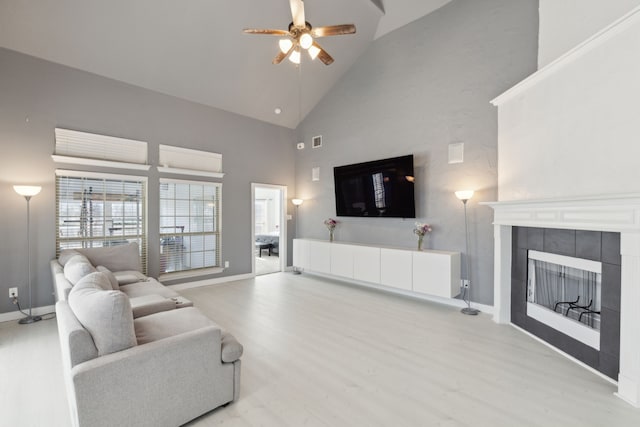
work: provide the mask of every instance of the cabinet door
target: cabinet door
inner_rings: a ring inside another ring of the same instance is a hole
[[[331,274],[342,277],[353,279],[353,246],[344,244],[330,243],[331,261],[330,266],[331,270]]]
[[[460,282],[460,257],[458,253],[413,252],[413,291],[441,297],[450,298],[454,297],[459,294]]]
[[[308,258],[308,268],[309,270],[327,274],[330,274],[331,270],[330,265],[330,243],[328,242],[308,240],[307,242],[308,252],[307,250]]]
[[[408,290],[412,290],[412,251],[406,250],[387,249],[381,248],[381,284],[392,287]]]
[[[357,280],[378,284],[380,284],[380,275],[381,271],[380,256],[380,248],[361,246],[353,246],[353,278]]]
[[[307,241],[302,239],[293,239],[293,266],[302,269],[308,268],[308,250]]]

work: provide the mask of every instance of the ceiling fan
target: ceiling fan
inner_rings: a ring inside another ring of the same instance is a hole
[[[272,60],[273,64],[278,64],[288,57],[290,61],[296,64],[300,64],[302,50],[306,50],[313,61],[317,56],[325,65],[329,65],[335,61],[318,43],[315,39],[328,36],[354,34],[356,31],[355,25],[351,24],[328,26],[313,28],[310,23],[306,22],[305,17],[303,0],[289,0],[292,14],[293,22],[290,23],[288,30],[266,29],[244,29],[244,33],[253,34],[282,36],[286,37],[279,41],[280,53]]]

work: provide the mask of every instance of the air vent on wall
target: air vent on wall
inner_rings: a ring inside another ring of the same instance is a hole
[[[312,148],[318,148],[322,146],[322,136],[320,135],[312,138]]]

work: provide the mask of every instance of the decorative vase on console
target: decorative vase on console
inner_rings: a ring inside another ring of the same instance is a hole
[[[417,250],[422,251],[423,242],[424,240],[424,236],[432,231],[432,227],[429,224],[416,222],[415,227],[413,231],[417,236],[418,234],[418,246]]]
[[[329,241],[332,242],[334,241],[334,231],[338,222],[335,219],[329,218],[323,222],[328,229],[329,231]]]

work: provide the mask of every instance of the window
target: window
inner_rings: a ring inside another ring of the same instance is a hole
[[[221,184],[193,181],[160,179],[160,273],[167,273],[220,267],[220,250],[221,246],[220,225],[220,215],[221,209],[220,200]]]
[[[147,242],[146,223],[146,178],[84,172],[56,171],[56,240],[57,256],[63,249],[112,246],[136,241],[140,247],[143,270],[146,274],[146,246]]]

